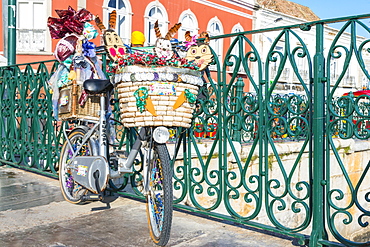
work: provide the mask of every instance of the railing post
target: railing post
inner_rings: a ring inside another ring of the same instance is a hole
[[[325,170],[325,158],[324,154],[325,136],[325,124],[324,120],[325,112],[325,68],[325,59],[323,53],[324,34],[323,23],[321,23],[316,25],[316,53],[314,57],[314,74],[313,107],[313,171],[312,194],[312,213],[313,217],[312,232],[309,247],[323,246],[319,242],[325,235],[325,207],[324,188],[325,182],[324,178]]]
[[[12,65],[16,64],[16,0],[8,0],[8,44],[7,57],[8,65]]]

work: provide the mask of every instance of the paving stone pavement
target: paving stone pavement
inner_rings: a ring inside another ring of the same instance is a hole
[[[144,202],[123,197],[119,197],[110,204],[110,208],[100,202],[94,202],[83,205],[73,205],[63,200],[57,180],[15,168],[0,166],[0,246],[4,247],[13,246],[17,247],[30,246],[62,247],[67,246],[75,247],[96,246],[156,246],[151,241],[148,230]],[[298,246],[295,240],[273,236],[262,231],[225,221],[221,221],[205,217],[200,217],[191,213],[175,210],[174,215],[170,241],[168,246],[202,246],[206,247],[219,246],[240,246],[253,247],[268,246],[275,247]]]

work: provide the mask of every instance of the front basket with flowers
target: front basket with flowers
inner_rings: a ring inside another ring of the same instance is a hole
[[[200,72],[191,68],[167,65],[163,66],[145,66],[141,64],[127,65],[116,71],[114,79],[117,83],[120,111],[121,111],[122,121],[125,127],[148,126],[172,126],[190,128],[196,99],[198,93],[199,87],[203,85],[203,81]]]

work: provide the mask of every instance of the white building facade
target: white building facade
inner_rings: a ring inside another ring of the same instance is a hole
[[[312,26],[309,31],[304,31],[298,28],[290,29],[302,40],[300,40],[291,33],[284,35],[278,38],[282,31],[268,31],[253,35],[253,42],[260,54],[264,68],[268,62],[269,75],[267,79],[271,85],[276,81],[275,87],[273,93],[280,94],[292,93],[299,94],[303,93],[304,89],[301,82],[303,82],[308,86],[310,78],[310,68],[313,68],[313,63],[316,47],[316,27]],[[334,53],[330,56],[329,52],[334,41],[337,35],[340,30],[324,25],[324,56],[326,60],[326,76],[331,85],[336,88],[334,96],[339,96],[347,92],[360,90],[368,88],[368,82],[364,73],[358,63],[353,51],[351,56],[351,46],[350,48],[351,34],[348,32],[343,32],[335,44],[336,48]],[[261,8],[255,12],[254,30],[261,29],[269,29],[278,27],[302,24],[308,21],[272,10]],[[370,58],[369,54],[366,50],[364,46],[361,52],[364,63],[370,65]],[[365,41],[365,37],[359,36],[355,36],[357,40],[357,48]],[[298,47],[306,47],[309,53],[302,57],[298,55],[305,50]],[[276,62],[268,61],[268,53],[277,59]],[[281,67],[282,58],[278,55],[289,56]],[[294,71],[293,67],[298,68],[298,73]],[[278,72],[282,70],[280,75],[277,77]],[[349,62],[348,67],[343,65]],[[270,50],[273,45],[274,49]],[[327,61],[328,56],[330,61]]]

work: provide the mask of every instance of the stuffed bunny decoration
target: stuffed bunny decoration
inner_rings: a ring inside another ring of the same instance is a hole
[[[170,41],[173,36],[178,30],[181,26],[181,23],[178,23],[173,26],[168,32],[164,38],[162,37],[159,29],[158,20],[155,23],[154,27],[156,34],[157,39],[154,50],[156,54],[159,58],[164,58],[167,60],[171,58],[174,54],[171,43]]]
[[[109,58],[113,61],[115,61],[120,57],[122,57],[125,53],[125,47],[123,43],[121,38],[119,36],[114,30],[116,23],[116,12],[115,10],[110,14],[109,23],[109,28],[107,31],[104,25],[98,16],[95,17],[95,21],[100,30],[103,32],[103,40],[105,45],[105,49],[108,54]]]
[[[188,50],[186,55],[186,59],[189,61],[195,61],[195,63],[199,66],[199,70],[203,70],[211,63],[213,59],[213,55],[211,51],[209,44],[208,46],[209,41],[209,37],[207,32],[202,32],[199,38],[205,38],[204,43],[195,42],[194,40],[196,40],[196,36],[192,37],[191,38],[190,33],[188,30],[185,34],[186,44],[191,44],[188,46]]]

